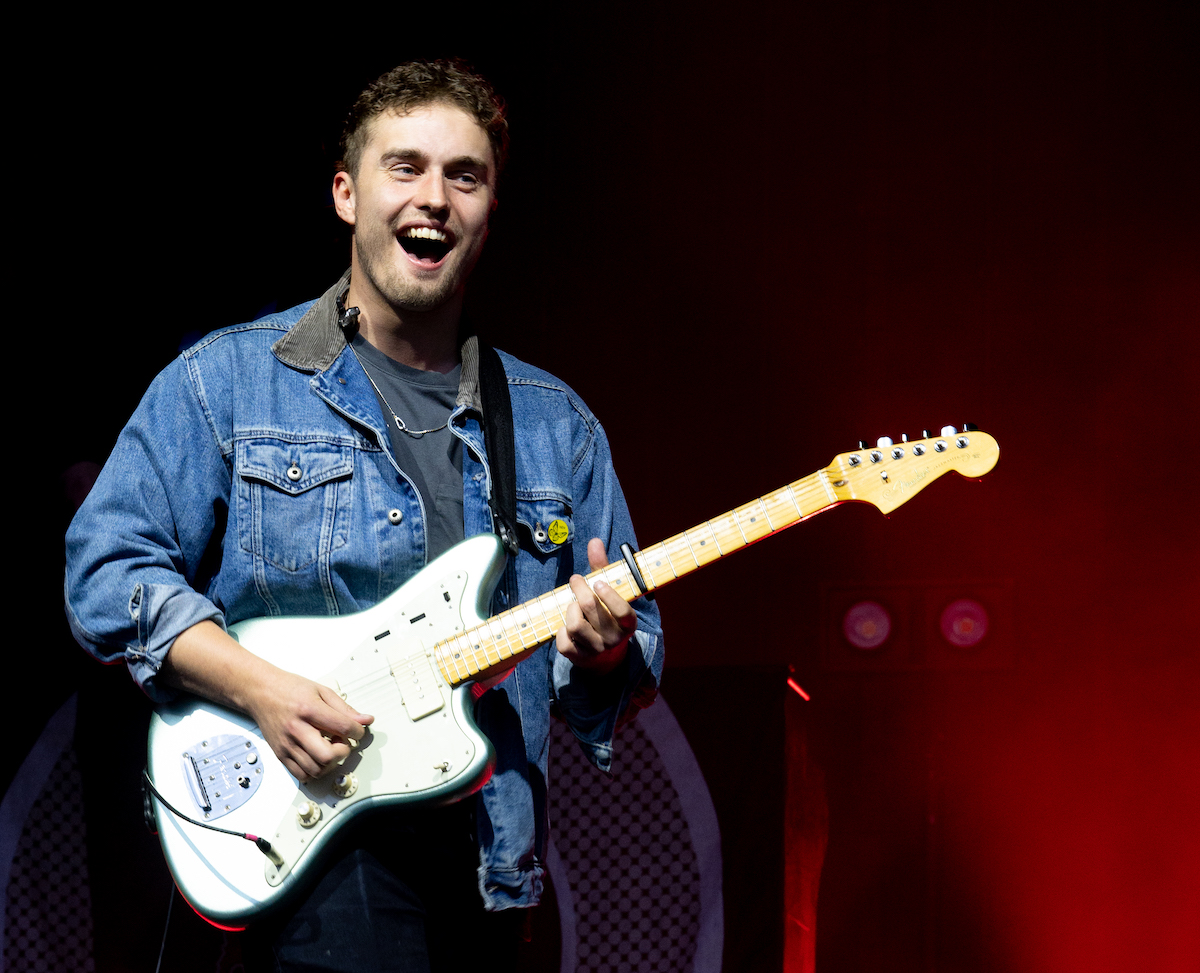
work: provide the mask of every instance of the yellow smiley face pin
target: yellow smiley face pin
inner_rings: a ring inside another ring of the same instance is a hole
[[[567,523],[561,519],[556,519],[548,526],[548,536],[553,544],[560,545],[566,541],[569,535],[569,529]]]

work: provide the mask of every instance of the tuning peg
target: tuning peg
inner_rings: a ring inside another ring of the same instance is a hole
[[[901,437],[901,441],[902,443],[906,443],[908,442],[908,438],[906,433],[902,433]]]
[[[943,437],[951,437],[957,434],[957,429],[952,425],[942,426],[940,434]]]
[[[929,429],[923,429],[922,434],[922,439],[927,439],[932,438]]]
[[[868,448],[865,440],[861,439],[858,442],[858,448],[861,450],[865,450]]]
[[[893,445],[893,440],[889,437],[880,437],[877,442],[877,448],[882,449]]]
[[[976,424],[969,422],[963,424],[962,432],[972,432],[977,431],[980,429]]]

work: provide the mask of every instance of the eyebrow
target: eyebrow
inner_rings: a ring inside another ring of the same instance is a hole
[[[405,160],[409,159],[427,163],[429,158],[427,153],[422,150],[414,148],[393,148],[384,152],[380,159],[381,164],[386,164],[391,161]],[[485,173],[489,172],[489,164],[483,160],[469,155],[462,155],[449,160],[446,164],[446,168],[473,168]]]

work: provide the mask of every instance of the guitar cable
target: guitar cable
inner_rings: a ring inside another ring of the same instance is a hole
[[[162,961],[165,950],[176,890],[174,883],[171,883],[170,894],[164,929],[157,961],[155,968],[155,973],[160,973],[162,966]]]
[[[148,774],[148,769],[143,769],[143,780],[156,799],[160,802],[172,813],[178,817],[194,825],[221,833],[241,838],[253,842],[256,846],[270,861],[278,867],[282,867],[285,863],[283,858],[273,847],[267,839],[250,833],[233,831],[192,819],[175,808],[164,798],[154,785]]]

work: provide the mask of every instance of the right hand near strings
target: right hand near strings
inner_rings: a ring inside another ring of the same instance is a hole
[[[158,675],[167,683],[244,713],[254,720],[276,756],[299,782],[307,782],[323,775],[351,753],[350,740],[360,741],[374,718],[349,706],[333,689],[277,667],[246,650],[213,621],[201,622],[177,636]]]

